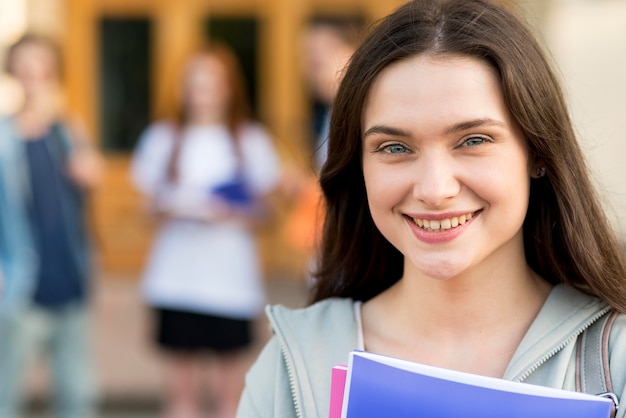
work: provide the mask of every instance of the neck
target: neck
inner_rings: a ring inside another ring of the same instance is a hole
[[[50,128],[50,127],[58,117],[57,113],[54,109],[41,106],[36,102],[27,101],[16,116],[17,126],[22,137],[27,140],[40,139]]]
[[[551,288],[549,284],[535,274],[526,263],[523,255],[519,257],[500,258],[501,262],[478,266],[458,276],[441,279],[427,278],[409,263],[405,263],[403,277],[392,287],[367,303],[378,313],[371,318],[380,325],[385,323],[400,330],[409,338],[421,339],[426,335],[444,344],[457,342],[463,338],[474,339],[515,328],[523,335],[534,319],[541,308]]]
[[[188,125],[210,125],[223,124],[227,122],[227,118],[220,112],[208,112],[203,110],[203,111],[196,112],[190,111],[188,119]]]
[[[493,275],[456,277],[443,281],[406,274],[401,280],[389,289],[365,304],[363,308],[363,326],[366,349],[427,364],[484,375],[501,377],[516,349],[543,305],[551,287],[526,266],[522,271],[515,272],[503,270]]]
[[[397,314],[402,316],[412,328],[436,330],[442,334],[448,332],[456,338],[463,333],[473,333],[478,329],[497,329],[506,324],[523,320],[530,323],[541,307],[549,291],[549,286],[528,268],[517,274],[504,271],[497,275],[482,277],[457,277],[443,282],[425,278],[405,277],[389,291],[389,298],[397,308]]]
[[[403,277],[389,289],[366,303],[363,309],[364,336],[366,349],[438,366],[492,376],[502,376],[516,349],[542,307],[551,289],[550,285],[534,273],[526,263],[522,247],[511,246],[503,253],[488,258],[455,276],[437,277],[428,277],[425,272],[406,260]]]

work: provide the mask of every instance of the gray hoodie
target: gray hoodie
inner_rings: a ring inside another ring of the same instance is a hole
[[[266,309],[274,335],[265,348],[248,374],[237,417],[242,418],[272,417],[283,418],[328,418],[329,409],[331,368],[338,363],[347,364],[349,353],[357,347],[359,326],[354,311],[354,302],[349,299],[328,299],[306,308],[294,310],[279,306],[271,306]],[[577,336],[593,323],[609,311],[608,304],[565,285],[558,285],[552,291],[513,356],[503,377],[505,379],[570,390],[575,390],[575,349]],[[609,340],[609,362],[614,391],[621,400],[626,394],[626,315],[619,315],[614,323]],[[617,418],[626,418],[626,406],[617,413]]]

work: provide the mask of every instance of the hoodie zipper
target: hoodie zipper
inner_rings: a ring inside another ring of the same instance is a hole
[[[526,379],[540,367],[546,362],[569,344],[574,340],[595,322],[603,316],[610,311],[611,307],[606,307],[595,315],[573,334],[571,336],[549,352],[549,353],[542,357],[529,368],[528,368],[526,372],[516,379],[514,380],[517,381],[522,382]]]
[[[304,418],[302,411],[302,405],[296,383],[295,372],[294,373],[295,368],[291,357],[288,352],[286,341],[273,319],[273,312],[270,316],[268,311],[268,315],[274,331],[274,335],[279,339],[279,344],[286,367],[290,386],[291,393],[296,415],[297,418]]]
[[[288,377],[289,379],[292,398],[297,418],[303,418],[302,411],[301,403],[296,386],[295,378],[294,373],[294,368],[291,359],[283,351],[283,356],[287,369]]]

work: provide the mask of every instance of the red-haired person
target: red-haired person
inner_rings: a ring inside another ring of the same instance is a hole
[[[151,205],[160,218],[160,226],[144,273],[143,290],[146,301],[154,309],[156,321],[155,341],[165,353],[169,363],[167,417],[200,417],[203,382],[212,370],[217,378],[212,397],[219,418],[233,417],[241,391],[250,347],[253,342],[253,322],[260,312],[265,298],[253,226],[262,220],[265,197],[273,191],[280,177],[280,163],[268,132],[259,124],[250,120],[241,72],[234,54],[223,45],[214,45],[193,55],[186,63],[181,86],[181,105],[178,117],[154,123],[143,133],[133,159],[132,177],[138,189],[151,199]]]

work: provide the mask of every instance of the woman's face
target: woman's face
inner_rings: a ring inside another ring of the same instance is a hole
[[[191,60],[187,68],[185,83],[185,97],[186,109],[190,120],[207,121],[223,120],[226,116],[228,105],[230,99],[229,82],[227,71],[224,65],[220,60],[213,56],[208,54],[204,54],[196,57]]]
[[[522,229],[529,199],[530,163],[524,138],[507,109],[496,72],[488,64],[473,58],[458,56],[437,57],[418,56],[391,65],[383,70],[371,88],[363,113],[363,172],[370,210],[374,221],[381,233],[405,256],[405,273],[445,280],[464,274],[485,273],[500,265],[524,260]]]

